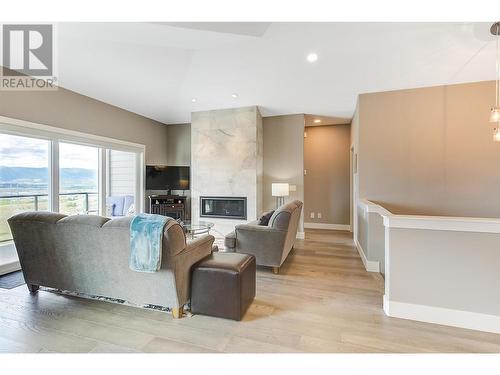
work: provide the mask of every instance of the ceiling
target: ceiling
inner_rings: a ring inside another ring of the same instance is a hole
[[[190,122],[190,112],[253,105],[258,105],[263,116],[303,113],[350,120],[355,109],[357,95],[361,93],[495,79],[495,41],[489,33],[490,24],[475,23],[219,23],[59,23],[57,28],[58,44],[58,78],[60,86],[168,124]],[[310,64],[305,57],[312,52],[318,53],[318,61]]]

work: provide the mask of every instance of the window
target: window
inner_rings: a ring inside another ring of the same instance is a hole
[[[59,212],[70,215],[79,214],[99,214],[99,148],[61,142],[59,144]]]
[[[7,219],[15,214],[27,211],[49,210],[49,158],[50,142],[46,140],[0,133],[0,243],[11,240],[12,238],[8,224]]]

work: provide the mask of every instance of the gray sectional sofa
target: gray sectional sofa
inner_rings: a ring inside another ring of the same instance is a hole
[[[161,268],[158,272],[150,273],[135,272],[129,269],[130,241],[130,222],[133,217],[125,217],[111,220],[105,217],[86,215],[68,216],[56,213],[44,212],[27,212],[13,216],[8,220],[26,282],[31,292],[36,292],[39,286],[49,287],[88,294],[122,299],[138,305],[153,304],[172,308],[174,317],[181,317],[184,304],[190,299],[190,272],[191,266],[211,253],[214,237],[210,235],[201,236],[187,245],[183,229],[173,218],[168,221],[164,230]]]
[[[295,242],[303,204],[301,201],[295,200],[278,208],[273,214],[269,220],[268,225],[259,225],[257,221],[251,222],[247,224],[237,225],[234,232],[227,235],[225,239],[225,246],[227,250],[253,255],[256,257],[257,265],[273,267],[273,272],[277,274],[292,249]]]

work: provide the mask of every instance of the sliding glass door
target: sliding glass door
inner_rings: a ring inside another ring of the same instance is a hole
[[[7,219],[16,214],[27,211],[34,211],[49,210],[49,199],[50,141],[46,140],[0,133],[0,275],[14,271],[19,268],[17,253],[11,242],[12,236]]]
[[[59,212],[70,215],[79,214],[99,214],[99,196],[103,194],[99,190],[99,148],[75,144],[60,142],[59,145]]]
[[[12,238],[8,224],[7,219],[15,214],[27,211],[49,210],[49,161],[50,141],[39,139],[0,133],[0,243],[11,240]]]

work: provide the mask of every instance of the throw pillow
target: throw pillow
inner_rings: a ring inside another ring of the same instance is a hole
[[[106,207],[106,216],[111,217],[109,216],[113,216],[115,207],[115,204],[107,204]]]
[[[113,209],[111,217],[112,216],[123,216],[124,214],[124,197],[122,196],[108,196],[106,200],[106,204],[112,205]]]
[[[259,225],[267,226],[269,223],[269,221],[275,211],[273,210],[263,214],[259,219],[258,224]]]
[[[131,204],[127,211],[126,215],[129,216],[134,216],[135,214],[135,208],[134,204]]]

